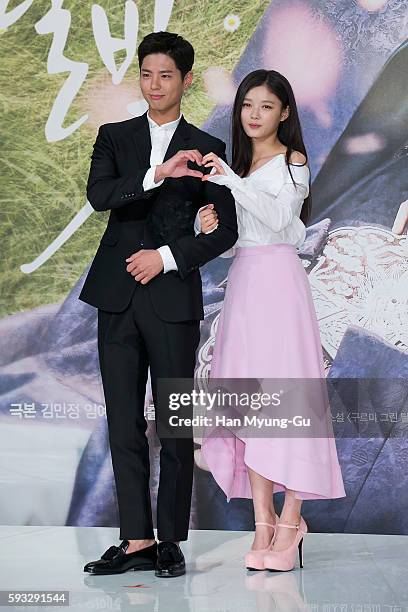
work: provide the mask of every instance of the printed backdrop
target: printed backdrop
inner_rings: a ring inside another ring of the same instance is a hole
[[[332,413],[347,498],[304,502],[303,511],[311,531],[408,534],[407,409],[405,385],[396,386],[391,381],[408,379],[408,243],[404,226],[407,219],[408,91],[408,0],[216,0],[101,1],[98,5],[82,0],[4,1],[0,3],[1,201],[1,230],[0,439],[1,523],[20,525],[118,526],[118,516],[96,342],[96,309],[78,300],[78,294],[105,227],[108,213],[95,213],[84,195],[91,152],[99,125],[140,115],[147,109],[138,87],[137,45],[148,31],[178,31],[196,47],[195,79],[182,104],[186,119],[226,140],[230,152],[230,110],[238,82],[251,70],[262,67],[280,71],[293,83],[312,171],[313,215],[300,255],[310,281],[319,322],[328,378],[370,379],[376,402],[379,435],[342,436],[342,423],[351,417],[362,427],[371,416],[360,411],[355,396],[345,402],[346,413]],[[251,500],[233,499],[229,504],[202,462],[197,439],[191,528],[253,529]],[[209,376],[214,336],[231,259],[219,258],[202,269],[206,313],[197,363],[197,377]],[[148,393],[145,404],[151,452],[153,505],[157,485],[159,444],[155,435],[154,410]],[[280,493],[275,496],[278,512],[283,499]]]

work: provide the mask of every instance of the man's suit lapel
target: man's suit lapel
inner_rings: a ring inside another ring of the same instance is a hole
[[[189,148],[189,144],[191,133],[191,129],[190,124],[184,119],[183,115],[176,129],[170,142],[163,160],[164,162],[172,157],[180,150],[185,150]]]
[[[132,135],[139,160],[142,167],[150,167],[151,143],[150,130],[146,111],[144,114],[136,118],[136,122],[133,131]],[[180,150],[189,148],[189,143],[191,135],[191,125],[182,117],[173,135],[168,147],[163,161],[166,161],[176,154]]]
[[[135,123],[132,135],[135,145],[136,155],[138,156],[141,167],[149,167],[150,163],[151,147],[152,147],[149,126],[147,116],[147,111],[139,117],[135,118]]]

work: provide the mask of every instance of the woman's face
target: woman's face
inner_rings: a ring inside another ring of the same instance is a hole
[[[244,99],[241,111],[241,120],[244,131],[251,138],[258,138],[262,139],[267,138],[274,134],[277,130],[281,121],[287,118],[289,114],[289,108],[282,109],[282,104],[279,98],[266,87],[266,85],[262,85],[253,88],[248,91]]]

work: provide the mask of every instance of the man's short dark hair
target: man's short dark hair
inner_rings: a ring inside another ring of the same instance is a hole
[[[156,53],[160,53],[165,54],[172,58],[181,73],[183,80],[187,73],[191,70],[194,62],[194,50],[191,44],[181,36],[175,33],[161,31],[148,34],[141,42],[138,48],[138,52],[139,68],[141,68],[144,58],[148,55]]]

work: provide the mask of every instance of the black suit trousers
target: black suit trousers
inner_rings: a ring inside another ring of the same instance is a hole
[[[99,360],[105,398],[110,447],[118,501],[120,524],[120,539],[149,539],[154,537],[149,484],[150,473],[148,441],[146,435],[147,424],[144,415],[146,388],[149,367],[157,421],[157,382],[159,378],[193,378],[196,352],[200,336],[200,320],[168,322],[159,318],[153,309],[148,286],[135,281],[136,287],[128,307],[122,312],[109,312],[98,308],[98,344]],[[159,540],[181,541],[187,539],[189,523],[194,462],[192,438],[161,438],[160,473],[157,503],[157,524]]]

